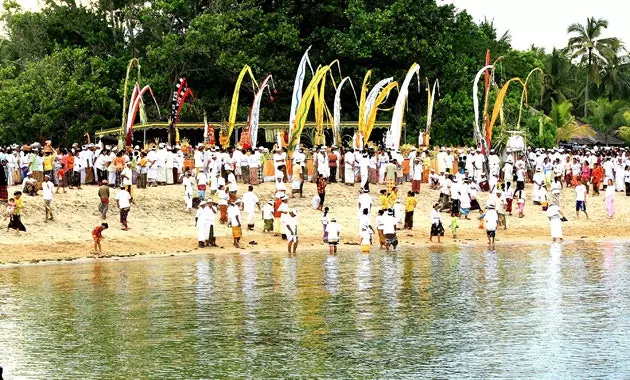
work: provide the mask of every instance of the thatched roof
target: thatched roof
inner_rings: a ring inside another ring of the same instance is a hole
[[[621,146],[625,145],[625,142],[614,136],[603,133],[603,132],[592,129],[592,133],[590,136],[580,137],[581,138],[575,137],[571,139],[571,143],[579,145],[594,146],[594,145],[601,146]]]

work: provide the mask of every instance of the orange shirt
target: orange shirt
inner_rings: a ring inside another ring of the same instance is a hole
[[[70,155],[67,155],[67,165],[66,169],[68,170],[72,170],[74,167],[74,156]]]
[[[595,168],[592,173],[593,182],[600,183],[603,177],[603,172],[601,167],[599,166]]]
[[[125,165],[125,161],[123,157],[116,157],[114,160],[114,165],[117,170],[121,170],[123,169]]]

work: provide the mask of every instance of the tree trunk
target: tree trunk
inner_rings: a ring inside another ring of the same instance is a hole
[[[589,79],[590,73],[592,69],[592,48],[589,48],[588,66],[586,78],[585,96],[584,111],[584,117],[588,117],[588,112],[589,90]]]

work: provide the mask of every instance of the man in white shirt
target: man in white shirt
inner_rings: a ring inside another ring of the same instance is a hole
[[[54,185],[49,175],[44,175],[44,180],[42,184],[42,194],[44,203],[45,213],[45,223],[49,220],[54,220],[51,205],[53,198],[54,189]],[[0,170],[2,170],[1,166]]]
[[[175,156],[170,146],[167,147],[165,163],[166,171],[166,184],[170,185],[173,184],[175,179],[173,170],[175,166]]]
[[[585,215],[588,220],[588,215],[586,209],[586,201],[585,199],[587,191],[586,186],[582,182],[580,178],[577,181],[578,184],[575,189],[576,195],[576,218],[579,218],[579,212],[582,211]]]
[[[480,216],[479,219],[483,219],[485,225],[488,242],[490,249],[494,249],[494,244],[498,222],[499,217],[494,204],[490,203],[487,206],[485,213]]]
[[[256,208],[260,211],[261,209],[260,205],[260,201],[257,195],[253,191],[253,186],[250,185],[248,188],[248,192],[245,193],[242,198],[243,210],[247,215],[247,224],[248,230],[253,231],[254,229],[254,224]]]
[[[490,154],[488,157],[489,171],[491,176],[494,175],[499,178],[500,164],[500,159],[498,155],[496,153],[494,149],[491,149]]]
[[[182,182],[184,186],[184,196],[186,208],[186,211],[190,212],[192,209],[192,198],[194,193],[192,185],[191,177],[191,173],[187,171],[183,178]]]
[[[127,192],[130,194],[132,193],[132,169],[131,171],[132,162],[128,161],[125,166],[125,167],[121,172],[121,180],[122,186],[124,186]],[[133,200],[133,197],[130,199]]]
[[[195,150],[193,155],[196,174],[203,170],[204,166],[204,159],[203,146],[202,144],[198,144],[197,149]]]
[[[442,147],[437,155],[437,162],[438,172],[446,172],[446,159],[447,155],[446,151],[444,147]]]
[[[332,217],[330,221],[326,226],[327,237],[329,246],[329,255],[337,255],[337,246],[340,240],[340,227],[337,222],[335,217]]]
[[[242,236],[242,231],[240,213],[240,209],[239,205],[241,202],[240,200],[236,200],[236,202],[230,204],[227,210],[227,215],[229,223],[232,229],[233,244],[236,248],[240,248],[240,240]]]
[[[368,190],[364,189],[363,189],[361,194],[359,195],[358,200],[358,215],[359,217],[364,214],[364,210],[367,210],[368,215],[371,215],[371,208],[373,200]]]
[[[156,160],[157,176],[156,180],[158,185],[165,185],[167,180],[166,169],[167,152],[165,143],[160,143],[159,145],[160,149],[158,150]]]
[[[397,222],[394,213],[394,209],[389,209],[386,216],[382,219],[383,229],[383,233],[385,237],[386,241],[385,248],[386,246],[386,251],[389,251],[391,246],[395,251],[398,244],[398,240],[396,234],[396,226]]]
[[[148,167],[147,172],[147,183],[149,187],[153,186],[157,186],[158,169],[157,162],[158,157],[157,152],[154,145],[151,150],[147,154]]]
[[[298,223],[297,216],[298,212],[297,209],[292,209],[284,219],[284,226],[286,230],[286,234],[288,242],[288,249],[289,257],[296,255],[296,251],[298,246]]]
[[[274,178],[279,179],[283,182],[286,183],[285,173],[286,169],[286,159],[280,147],[278,147],[275,154],[273,155],[274,169],[275,169]]]
[[[128,230],[128,224],[127,220],[130,209],[131,196],[129,192],[125,188],[125,186],[121,186],[115,197],[118,207],[120,211],[120,222],[122,226],[122,230]]]

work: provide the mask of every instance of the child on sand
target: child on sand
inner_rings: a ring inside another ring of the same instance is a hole
[[[458,223],[458,218],[456,217],[451,217],[451,220],[450,227],[453,239],[456,239],[457,237],[457,229],[459,228]]]
[[[94,241],[94,253],[96,254],[100,254],[102,253],[101,242],[104,238],[102,234],[105,229],[108,229],[108,223],[102,223],[101,225],[94,228],[92,232],[92,237]]]
[[[414,211],[417,205],[416,199],[414,198],[415,194],[414,192],[410,191],[407,195],[405,210],[404,228],[410,230],[413,228],[413,221]]]
[[[585,186],[582,183],[581,179],[577,179],[577,186],[575,187],[576,197],[576,218],[579,218],[579,212],[582,211],[585,215],[588,220],[588,215],[586,209],[586,202],[585,198],[587,190]]]
[[[517,203],[519,212],[518,217],[523,219],[524,215],[525,199],[526,198],[524,190],[517,190],[516,194],[515,192],[515,196],[517,199]]]

